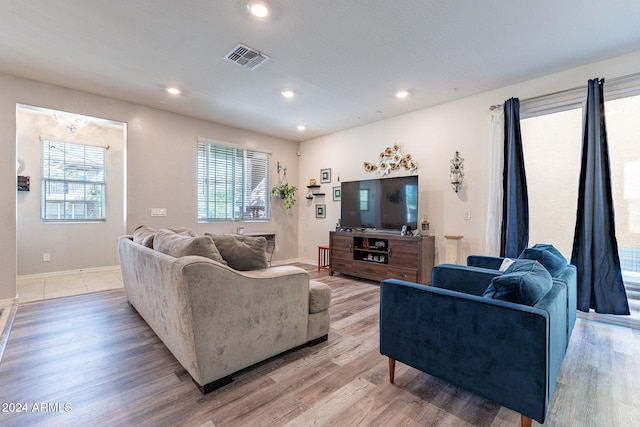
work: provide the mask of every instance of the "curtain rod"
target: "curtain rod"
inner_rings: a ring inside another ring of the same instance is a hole
[[[84,145],[93,147],[102,148],[106,150],[110,150],[110,145],[104,145],[96,144],[89,142],[82,142],[66,141],[60,138],[47,136],[45,135],[41,135],[40,138],[41,141],[46,141],[62,143],[69,143],[73,144]]]
[[[576,87],[572,88],[554,92],[545,94],[522,100],[521,103],[535,101],[549,97],[555,96],[579,90],[586,90],[588,85],[583,85]],[[626,80],[628,79],[640,77],[640,72],[635,73],[610,79],[609,80],[605,79],[605,83],[613,83]],[[502,108],[504,104],[497,104],[495,105],[491,105],[488,109],[492,111],[498,108]]]

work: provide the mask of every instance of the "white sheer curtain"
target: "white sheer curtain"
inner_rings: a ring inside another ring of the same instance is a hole
[[[500,252],[501,227],[503,205],[503,181],[502,177],[504,164],[504,111],[503,106],[499,106],[492,111],[490,156],[489,160],[488,189],[487,218],[484,247],[483,254],[491,256],[498,256]]]

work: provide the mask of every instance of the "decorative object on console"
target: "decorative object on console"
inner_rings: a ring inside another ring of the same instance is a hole
[[[462,185],[463,180],[464,176],[464,159],[460,157],[459,152],[460,151],[456,151],[454,156],[451,160],[450,173],[451,183],[455,192],[458,193]]]
[[[430,224],[427,220],[427,215],[423,215],[419,218],[418,222],[419,228],[414,231],[414,235],[427,236],[431,235],[430,234]]]
[[[411,154],[403,155],[402,154],[398,145],[394,143],[393,147],[387,147],[384,151],[380,153],[377,163],[364,162],[364,169],[368,172],[377,171],[383,176],[394,170],[398,170],[402,168],[409,171],[413,171],[417,169],[417,163],[412,158]]]
[[[284,200],[284,206],[286,210],[290,210],[293,206],[295,202],[294,196],[297,189],[295,186],[292,186],[287,183],[286,172],[286,166],[282,166],[278,161],[277,165],[277,169],[279,180],[278,184],[272,187],[271,191],[273,196]],[[282,178],[280,178],[280,171],[284,172]]]

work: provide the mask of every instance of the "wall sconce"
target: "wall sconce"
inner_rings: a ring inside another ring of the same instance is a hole
[[[451,160],[450,173],[451,183],[455,192],[458,193],[462,185],[464,177],[464,165],[463,163],[465,159],[461,158],[458,151],[456,151],[454,156]]]

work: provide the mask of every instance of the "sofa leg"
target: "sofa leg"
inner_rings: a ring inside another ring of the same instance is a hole
[[[204,385],[199,385],[192,377],[192,380],[198,388],[202,394],[207,394],[217,389],[229,384],[233,381],[233,375],[229,375],[227,376],[209,383]]]
[[[310,347],[326,341],[328,340],[328,335],[325,335],[323,336],[307,342],[307,345]]]
[[[394,384],[395,366],[395,359],[389,357],[389,375],[390,383]]]
[[[521,414],[521,427],[531,427],[532,425],[532,419],[529,417],[525,416]]]

